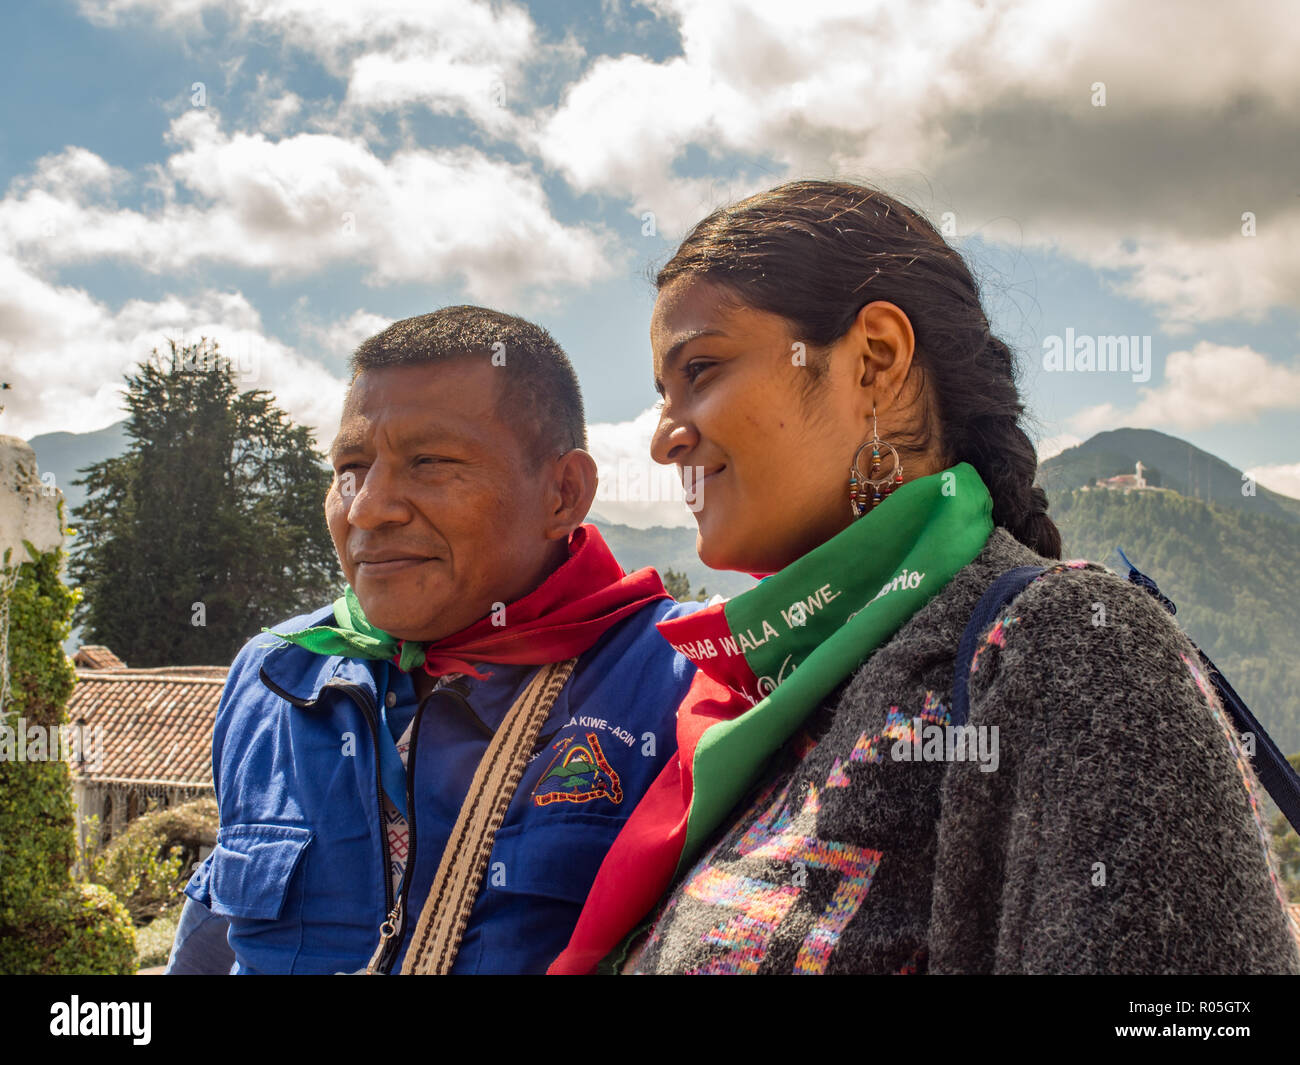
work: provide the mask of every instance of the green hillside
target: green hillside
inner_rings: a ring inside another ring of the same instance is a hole
[[[1096,434],[1081,444],[1060,453],[1042,463],[1036,480],[1047,489],[1050,499],[1100,478],[1133,473],[1136,461],[1142,460],[1148,484],[1172,489],[1185,496],[1228,507],[1300,522],[1300,501],[1255,485],[1253,495],[1244,495],[1242,471],[1181,439],[1153,430],[1125,428]]]
[[[1126,493],[1094,490],[1061,492],[1052,496],[1051,513],[1062,531],[1065,557],[1086,557],[1127,573],[1114,550],[1120,546],[1136,567],[1156,580],[1164,593],[1178,605],[1178,622],[1217,664],[1285,753],[1300,751],[1300,611],[1300,522],[1239,506],[1208,504],[1167,490]]]

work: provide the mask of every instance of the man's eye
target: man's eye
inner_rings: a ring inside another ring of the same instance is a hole
[[[693,360],[684,365],[683,372],[689,381],[694,382],[700,374],[717,363],[706,360]]]

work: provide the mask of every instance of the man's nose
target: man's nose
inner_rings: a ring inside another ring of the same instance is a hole
[[[689,455],[699,441],[699,435],[690,421],[677,415],[669,402],[666,400],[660,414],[659,420],[651,440],[651,455],[654,461],[666,465],[675,463]]]
[[[370,529],[391,523],[401,523],[409,519],[410,511],[401,491],[399,480],[387,463],[375,462],[360,479],[349,504],[348,521],[355,528]],[[345,502],[348,496],[344,493]]]

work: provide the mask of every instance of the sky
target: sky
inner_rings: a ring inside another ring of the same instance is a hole
[[[873,2],[869,0],[631,0],[524,4],[450,0],[52,0],[3,4],[0,158],[0,433],[88,432],[122,419],[123,377],[165,342],[215,338],[249,387],[265,388],[326,447],[336,431],[352,348],[393,321],[455,303],[483,303],[544,324],[572,358],[584,390],[592,448],[602,471],[595,512],[627,523],[693,525],[674,472],[653,465],[646,450],[655,418],[648,336],[654,273],[693,224],[715,207],[794,178],[839,178],[875,185],[921,209],[972,264],[993,327],[1014,349],[1041,459],[1106,428],[1151,427],[1186,439],[1293,496],[1300,488],[1300,25],[1291,2]],[[1098,373],[1053,360],[1065,344],[1105,336],[1144,337],[1150,363]]]

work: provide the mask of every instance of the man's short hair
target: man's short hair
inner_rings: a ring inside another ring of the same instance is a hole
[[[396,366],[421,365],[480,355],[489,359],[496,355],[503,383],[497,408],[504,421],[520,428],[518,443],[537,464],[575,448],[587,449],[587,439],[583,404],[578,380],[568,357],[547,330],[524,319],[479,306],[458,305],[396,322],[361,344],[350,359],[352,381],[362,372]]]

